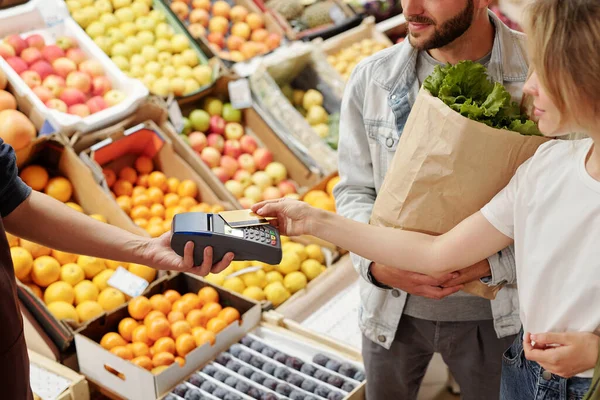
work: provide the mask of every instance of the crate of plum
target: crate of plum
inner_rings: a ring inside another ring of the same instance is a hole
[[[229,66],[238,62],[248,61],[256,56],[267,54],[280,46],[284,35],[283,31],[270,14],[265,14],[250,0],[198,0],[191,2],[176,0],[162,0],[169,5],[171,10],[187,28],[191,35],[198,41],[206,40],[213,51]]]
[[[212,361],[173,389],[166,399],[172,400],[212,398],[223,399],[246,399],[269,400],[285,399],[300,400],[326,400],[359,399],[364,397],[365,374],[361,363],[350,359],[344,355],[301,336],[276,327],[261,325],[218,356]]]
[[[132,113],[148,95],[148,90],[137,80],[128,77],[116,67],[64,10],[66,18],[48,27],[36,0],[0,17],[0,36],[4,38],[0,46],[0,67],[6,75],[21,108],[39,130],[47,120],[56,131],[69,135],[78,130],[83,133],[102,128]],[[6,20],[17,18],[21,21],[19,30]],[[65,8],[64,4],[56,2],[57,10]]]

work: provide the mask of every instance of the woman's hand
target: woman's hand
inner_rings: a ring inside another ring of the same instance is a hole
[[[592,333],[586,332],[566,332],[562,333],[549,333],[535,334],[525,333],[523,345],[526,358],[539,364],[546,370],[554,374],[565,378],[569,378],[578,374],[594,368],[597,362],[600,342],[600,337]],[[533,340],[536,345],[531,345]]]
[[[147,266],[160,270],[165,270],[190,273],[201,276],[205,276],[211,273],[218,273],[227,268],[234,258],[234,253],[228,253],[217,263],[213,266],[213,251],[211,247],[205,247],[203,262],[201,266],[195,266],[193,257],[194,247],[194,242],[188,242],[184,249],[184,256],[182,257],[175,253],[170,244],[172,232],[168,232],[157,238],[150,239],[144,246],[141,252],[141,256]]]
[[[318,211],[307,204],[303,202],[295,200],[283,198],[284,199],[273,200],[261,202],[256,204],[252,207],[252,211],[258,215],[264,217],[273,217],[278,219],[273,225],[278,227],[281,234],[287,236],[297,236],[305,234],[310,234],[312,221]]]

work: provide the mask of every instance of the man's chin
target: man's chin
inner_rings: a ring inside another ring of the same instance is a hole
[[[408,39],[412,47],[419,50],[423,50],[425,45],[428,43],[428,36],[421,33],[413,33],[409,32],[408,37]]]

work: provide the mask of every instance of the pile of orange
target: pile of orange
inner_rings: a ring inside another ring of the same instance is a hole
[[[132,299],[128,305],[129,316],[120,321],[117,332],[109,332],[102,337],[100,345],[118,356],[154,373],[158,374],[174,363],[185,365],[185,357],[196,348],[208,343],[214,345],[216,338],[216,334],[240,319],[240,312],[231,306],[223,308],[219,302],[218,292],[212,287],[207,286],[194,293],[181,294],[174,290],[168,290],[162,294],[158,294],[151,297],[140,296]]]
[[[120,208],[131,217],[135,224],[146,230],[153,237],[157,237],[170,230],[173,217],[177,214],[187,212],[196,212],[217,213],[224,210],[221,205],[211,205],[201,202],[200,194],[196,183],[191,180],[180,180],[173,177],[168,177],[162,172],[155,170],[152,159],[145,156],[139,156],[133,166],[123,167],[117,172],[109,168],[104,168],[103,172],[107,183]]]

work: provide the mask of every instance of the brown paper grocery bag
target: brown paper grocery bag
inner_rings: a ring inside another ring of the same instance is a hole
[[[511,131],[493,128],[462,116],[425,90],[421,89],[407,121],[395,154],[374,205],[370,224],[397,228],[437,235],[447,232],[467,217],[479,210],[507,185],[519,166],[534,154],[537,148],[549,139],[537,136],[527,136]],[[492,288],[478,281],[465,285],[464,291],[485,298],[494,299],[501,287]]]

